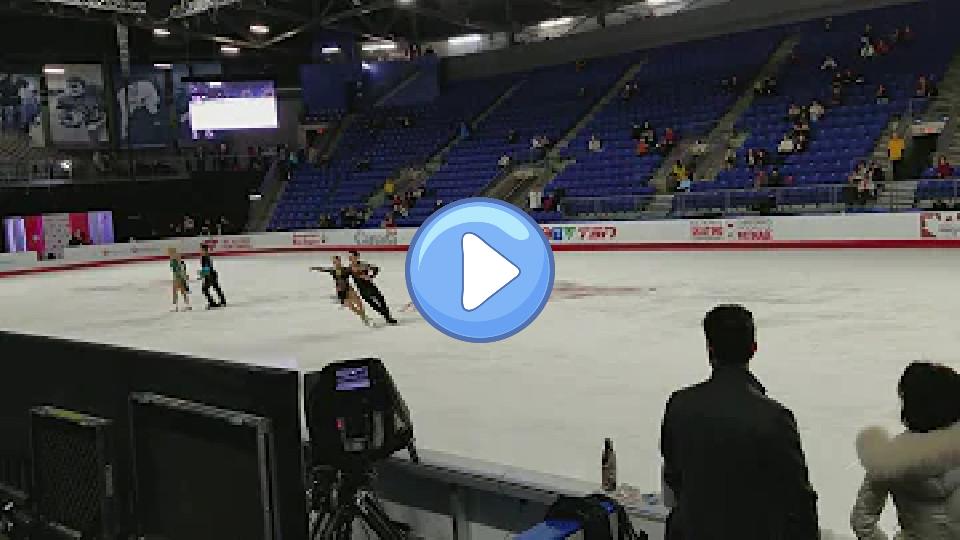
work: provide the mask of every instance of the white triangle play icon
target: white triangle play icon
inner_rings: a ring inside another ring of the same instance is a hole
[[[513,264],[476,235],[467,232],[462,239],[463,263],[463,286],[462,305],[464,310],[469,311],[475,310],[505,287],[520,275],[520,269]]]

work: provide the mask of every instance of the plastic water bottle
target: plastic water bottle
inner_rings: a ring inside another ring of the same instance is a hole
[[[612,439],[606,438],[604,441],[604,446],[601,463],[601,482],[603,491],[609,493],[615,492],[617,488],[617,473],[616,454],[614,450]]]

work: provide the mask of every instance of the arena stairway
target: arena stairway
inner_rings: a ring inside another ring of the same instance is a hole
[[[756,96],[753,89],[758,82],[768,77],[777,75],[799,43],[799,37],[793,33],[784,39],[755,77],[745,86],[740,98],[720,120],[704,141],[709,150],[707,155],[702,158],[694,173],[697,178],[713,178],[722,168],[728,149],[738,150],[746,140],[746,136],[736,133],[735,124],[751,106]],[[666,190],[661,188],[670,171],[668,167],[663,167],[655,176],[653,182],[661,193]],[[685,162],[689,162],[689,156],[685,155],[679,158]],[[673,163],[669,160],[664,160],[666,164]]]
[[[424,184],[429,177],[441,167],[447,155],[462,141],[466,138],[459,131],[449,142],[427,159],[425,165],[421,168],[403,171],[395,184],[395,193],[403,193],[414,189]],[[391,209],[391,204],[381,187],[367,200],[367,207],[373,209],[367,221],[367,227],[379,227],[386,215]],[[476,129],[479,124],[492,114],[524,84],[525,80],[518,80],[501,93],[495,100],[468,123],[471,131]]]
[[[483,195],[503,199],[524,209],[528,204],[527,194],[532,191],[541,192],[570,162],[564,159],[563,154],[568,147],[607,105],[619,96],[626,84],[634,79],[643,67],[645,61],[640,61],[631,65],[617,81],[610,87],[605,95],[589,110],[580,119],[548,153],[544,163],[534,171],[527,169],[518,170],[515,174],[502,177],[498,182],[494,182],[485,189]]]

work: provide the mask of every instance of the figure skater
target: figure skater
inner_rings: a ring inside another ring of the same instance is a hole
[[[192,310],[189,299],[189,290],[186,266],[181,257],[174,247],[168,248],[169,263],[173,276],[172,285],[174,312],[179,311],[178,296],[178,292],[182,295],[185,305],[184,311],[188,311]]]
[[[384,317],[387,324],[395,325],[398,323],[391,315],[385,299],[373,280],[379,274],[379,268],[362,261],[359,258],[359,254],[356,250],[350,252],[351,273],[358,292],[365,302],[373,309]]]
[[[333,267],[329,268],[321,267],[313,267],[309,270],[328,273],[333,277],[335,281],[338,299],[341,305],[346,306],[360,318],[366,326],[371,326],[371,321],[365,313],[362,301],[350,284],[349,280],[351,273],[350,269],[343,265],[340,256],[332,256]]]
[[[218,274],[213,265],[208,245],[204,244],[201,247],[201,263],[200,276],[203,282],[202,289],[203,293],[208,301],[208,309],[213,309],[227,306],[226,300],[219,283]],[[210,292],[211,287],[216,292],[219,298],[219,303],[215,301]]]

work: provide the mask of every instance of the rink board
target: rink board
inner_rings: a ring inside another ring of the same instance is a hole
[[[314,370],[333,360],[369,356],[384,358],[415,413],[419,439],[425,448],[593,483],[597,479],[601,443],[606,436],[615,439],[623,481],[647,491],[659,485],[657,437],[663,406],[671,392],[707,375],[700,322],[707,309],[720,303],[744,303],[757,315],[762,349],[755,369],[766,387],[796,413],[813,479],[820,494],[824,526],[845,531],[850,506],[863,475],[853,448],[857,430],[877,423],[897,430],[896,383],[906,363],[919,357],[957,365],[958,339],[952,300],[960,251],[953,249],[867,249],[781,250],[773,246],[827,245],[931,248],[957,245],[951,227],[955,214],[940,215],[936,227],[916,214],[772,219],[769,230],[765,220],[545,225],[557,250],[557,281],[551,300],[535,323],[508,341],[479,347],[443,337],[414,312],[401,313],[401,328],[370,331],[335,305],[329,279],[306,270],[327,258],[321,251],[356,247],[383,270],[379,286],[396,307],[409,302],[404,275],[404,237],[356,237],[356,231],[300,232],[295,244],[291,233],[214,238],[217,253],[252,255],[218,259],[232,310],[169,314],[169,270],[163,262],[122,265],[98,270],[0,280],[1,325],[14,331],[238,362]],[[116,245],[100,259],[67,261],[96,265],[163,258],[163,244]],[[831,230],[797,239],[790,227],[811,219]],[[859,228],[841,228],[844,221]]]
[[[960,247],[960,212],[939,212],[806,216],[784,216],[654,221],[573,223],[541,226],[555,251],[687,251],[807,249],[930,249]],[[395,252],[406,251],[416,231],[415,227],[398,229],[322,230],[187,238],[67,248],[63,259],[56,261],[36,261],[35,253],[0,254],[0,277],[167,259],[167,250],[171,248],[188,257],[197,257],[203,243],[219,256],[328,251],[362,250],[368,252]]]

